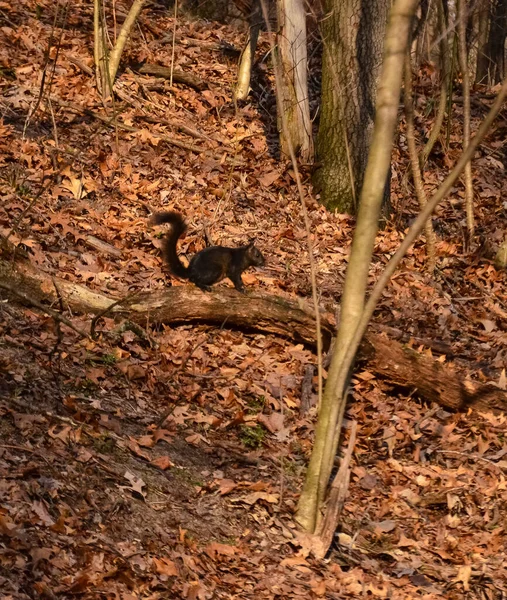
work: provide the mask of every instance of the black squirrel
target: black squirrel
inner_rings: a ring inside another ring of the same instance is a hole
[[[171,229],[164,239],[162,249],[163,258],[167,263],[172,274],[183,279],[187,279],[203,290],[210,291],[212,285],[227,277],[231,280],[238,292],[244,292],[244,286],[241,276],[243,272],[251,266],[264,266],[265,260],[262,254],[252,241],[247,245],[235,248],[220,246],[211,246],[196,253],[190,260],[188,267],[184,266],[178,256],[176,249],[177,241],[186,229],[186,224],[182,217],[179,213],[170,211],[156,213],[151,216],[150,223],[157,225],[167,223],[171,225]]]

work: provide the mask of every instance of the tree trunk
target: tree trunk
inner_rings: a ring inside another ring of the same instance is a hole
[[[395,0],[391,10],[386,35],[382,73],[379,83],[375,127],[361,195],[358,215],[341,303],[341,320],[332,361],[329,371],[316,429],[315,441],[302,495],[299,502],[297,520],[308,532],[314,532],[318,526],[327,487],[334,463],[347,396],[347,382],[356,351],[350,349],[363,314],[371,258],[373,252],[386,178],[389,171],[392,148],[397,120],[405,55],[407,51],[412,19],[419,0]]]
[[[471,117],[470,102],[470,89],[469,66],[466,43],[466,24],[467,18],[465,0],[457,0],[458,36],[458,54],[462,77],[463,103],[463,148],[465,151],[470,142]],[[474,196],[472,170],[471,160],[466,166],[464,175],[465,187],[465,204],[467,228],[467,234],[466,247],[470,249],[475,230],[474,208],[473,204]]]
[[[382,62],[382,51],[385,29],[390,3],[386,0],[324,0],[324,6],[326,14],[322,22],[323,50],[322,84],[322,110],[317,138],[316,155],[319,167],[314,176],[314,183],[321,194],[321,201],[327,208],[355,214],[366,167],[375,114],[376,85]]]
[[[443,0],[437,0],[438,25],[436,31],[437,37],[439,40],[439,52],[438,59],[440,71],[440,93],[439,100],[434,122],[428,139],[421,153],[420,158],[421,169],[424,169],[426,163],[439,137],[444,119],[448,101],[448,90],[452,90],[452,79],[450,53],[447,30],[448,30],[445,13]]]
[[[486,43],[480,48],[479,46],[476,78],[476,82],[492,85],[498,83],[504,79],[506,75],[505,54],[505,42],[507,35],[507,0],[491,0],[489,11],[485,11],[482,15],[482,19],[486,19],[486,23],[482,22],[482,32],[487,26],[489,30]],[[489,19],[489,25],[486,24]]]
[[[282,153],[289,157],[290,153],[286,136],[290,136],[294,152],[300,155],[303,161],[307,163],[313,162],[313,147],[312,124],[310,118],[307,79],[307,46],[305,6],[303,0],[278,0],[278,21],[277,48],[280,55],[281,79],[277,84],[283,86],[276,98],[282,103],[278,107],[278,113],[284,111],[286,118],[287,131],[280,127],[280,141]]]

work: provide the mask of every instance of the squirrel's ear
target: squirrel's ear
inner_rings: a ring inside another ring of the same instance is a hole
[[[255,238],[251,238],[248,243],[248,247],[253,247],[255,244],[256,240]]]

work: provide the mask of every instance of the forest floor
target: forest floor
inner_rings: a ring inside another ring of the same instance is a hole
[[[86,339],[32,306],[23,306],[1,290],[0,317],[0,598],[168,599],[252,598],[504,598],[507,593],[507,468],[506,415],[471,411],[454,413],[424,404],[408,390],[394,389],[369,371],[367,363],[356,366],[347,419],[359,423],[350,486],[335,543],[325,561],[313,558],[293,519],[312,445],[315,412],[298,415],[304,366],[316,361],[313,349],[275,336],[204,325],[146,323],[144,330],[104,317],[97,340]],[[276,156],[276,124],[269,62],[257,64],[250,100],[236,110],[231,97],[244,30],[184,16],[176,24],[175,67],[202,79],[207,85],[200,90],[137,72],[141,61],[170,66],[173,19],[161,5],[144,10],[124,57],[115,107],[116,121],[136,130],[115,127],[110,107],[102,106],[92,74],[92,2],[76,1],[71,6],[47,0],[0,1],[0,229],[40,269],[115,298],[178,284],[160,262],[160,233],[146,224],[152,211],[169,208],[183,212],[190,229],[178,248],[188,256],[203,248],[205,231],[216,244],[237,245],[255,236],[268,264],[245,275],[246,286],[291,298],[311,296],[307,241],[291,167]],[[416,243],[393,278],[373,318],[415,339],[433,340],[449,350],[439,358],[468,378],[504,386],[507,357],[507,275],[492,265],[494,247],[505,233],[507,192],[505,139],[507,124],[502,113],[473,162],[478,240],[471,253],[464,252],[464,189],[460,182],[433,218],[438,238],[438,269],[428,275],[423,238]],[[306,182],[321,305],[333,311],[339,302],[353,230],[352,218],[328,212],[314,200]],[[378,236],[371,273],[372,284],[396,249],[417,209],[412,190],[404,181],[408,163],[403,121],[393,156],[391,197],[396,216]],[[449,125],[424,174],[427,193],[434,191],[462,151],[460,88]],[[428,67],[417,75],[417,131],[427,137],[438,87],[435,73]],[[494,99],[494,89],[473,90],[473,130]],[[90,315],[67,315],[76,326],[89,331]],[[95,249],[97,239],[114,247],[108,252]],[[439,354],[414,342],[419,352]],[[269,47],[262,38],[259,58]]]

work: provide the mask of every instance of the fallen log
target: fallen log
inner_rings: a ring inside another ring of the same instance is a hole
[[[210,292],[204,292],[194,286],[176,286],[153,292],[130,296],[121,302],[64,279],[55,278],[33,267],[29,261],[21,260],[14,263],[0,258],[0,279],[36,301],[50,303],[62,301],[73,312],[97,315],[109,309],[108,316],[125,318],[143,325],[159,323],[206,322],[275,334],[316,346],[316,337],[314,313],[310,306],[303,301],[291,300],[250,290],[244,295],[233,289],[217,286]],[[413,390],[423,399],[454,410],[462,410],[472,407],[482,410],[507,410],[507,393],[494,385],[468,381],[463,374],[436,360],[371,330],[366,336],[359,352],[359,360],[367,360],[370,371],[396,385]],[[335,331],[333,319],[329,313],[321,312],[323,345],[327,350]]]
[[[116,303],[108,312],[108,316],[122,316],[143,325],[159,323],[206,322],[271,333],[301,341],[312,346],[316,345],[316,334],[314,312],[304,300],[295,301],[250,290],[242,294],[231,288],[216,287],[210,292],[205,292],[192,285],[168,287],[154,292],[142,292],[121,302],[93,291],[86,287],[61,278],[53,277],[40,270],[35,270],[28,261],[17,261],[15,270],[7,261],[0,259],[0,280],[8,282],[29,297],[50,303],[62,300],[72,312],[97,315]],[[335,328],[331,315],[322,313],[322,334],[324,348],[329,347]]]
[[[368,367],[370,371],[396,385],[415,390],[419,396],[430,402],[435,402],[442,406],[455,410],[466,410],[469,406],[481,410],[507,410],[507,392],[492,384],[485,384],[466,379],[465,375],[429,356],[425,356],[411,348],[389,339],[376,333],[369,333],[363,343],[361,349],[361,358],[368,360]]]
[[[156,64],[144,64],[138,68],[138,73],[150,75],[167,79],[172,79],[173,82],[183,84],[193,88],[198,91],[202,91],[208,87],[207,83],[194,75],[180,70],[176,70]]]

